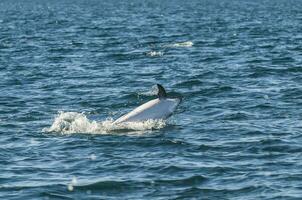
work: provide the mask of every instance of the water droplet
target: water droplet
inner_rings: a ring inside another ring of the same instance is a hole
[[[67,186],[68,190],[69,191],[73,191],[73,185],[72,184],[68,184],[68,188]]]
[[[91,160],[95,160],[96,159],[96,155],[95,154],[91,154],[90,157]]]
[[[73,185],[77,184],[77,178],[75,176],[73,177],[72,178],[71,184]]]

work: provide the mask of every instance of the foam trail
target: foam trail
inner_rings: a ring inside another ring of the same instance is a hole
[[[165,120],[148,120],[144,122],[133,122],[117,124],[113,124],[113,119],[109,119],[104,121],[100,121],[100,122],[88,119],[85,114],[81,113],[73,112],[60,112],[55,118],[53,124],[49,128],[45,128],[41,131],[48,132],[56,132],[64,134],[82,133],[95,134],[109,134],[115,132],[119,132],[124,131],[122,132],[137,131],[143,131],[153,129],[158,129],[163,128],[166,124]]]
[[[187,42],[183,42],[175,43],[167,46],[170,47],[191,47],[195,44],[191,41],[185,41]]]

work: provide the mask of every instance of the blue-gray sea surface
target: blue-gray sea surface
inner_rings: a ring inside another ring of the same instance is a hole
[[[149,0],[145,1],[77,0],[15,0],[1,0],[0,5],[0,199],[211,199],[279,199],[302,199],[302,1],[298,0],[225,0],[175,1]],[[168,121],[144,123],[122,128],[112,127],[112,120],[155,97],[155,83],[163,84],[170,96],[183,97],[182,103]]]

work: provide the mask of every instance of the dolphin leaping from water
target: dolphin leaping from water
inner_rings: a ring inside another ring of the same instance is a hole
[[[122,116],[115,121],[114,120],[115,125],[116,123],[133,122],[139,122],[149,120],[153,120],[166,119],[172,115],[172,114],[176,109],[179,104],[180,104],[181,100],[180,98],[167,98],[167,95],[165,89],[159,84],[157,84],[158,92],[157,96],[159,97],[157,99],[151,100],[140,106],[136,108],[132,111],[127,114]]]

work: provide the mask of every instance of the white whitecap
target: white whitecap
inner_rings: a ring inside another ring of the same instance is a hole
[[[170,47],[191,47],[195,44],[191,41],[188,41],[184,42],[180,42],[169,45],[167,46]]]
[[[147,55],[152,57],[159,56],[163,56],[164,53],[160,51],[151,51],[147,53]]]

